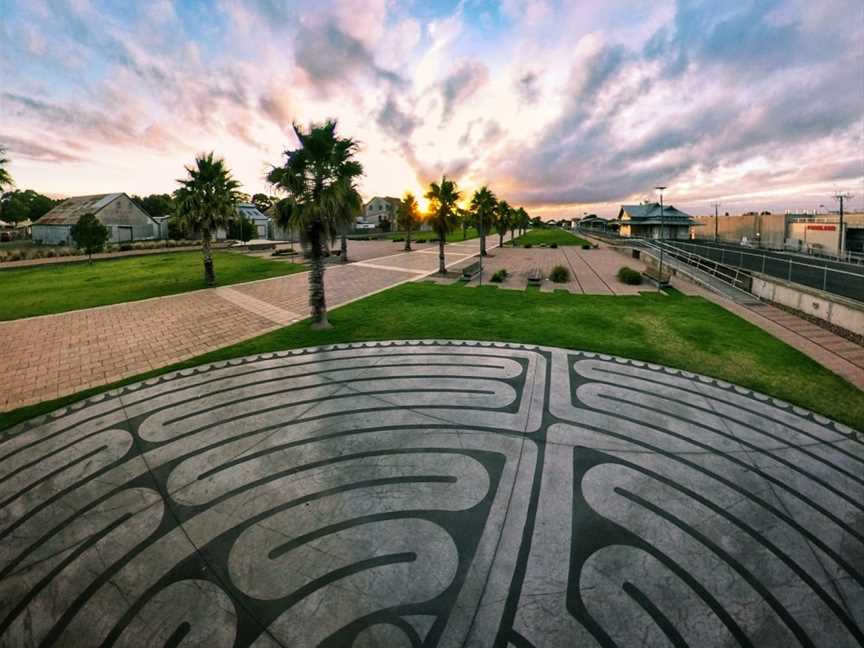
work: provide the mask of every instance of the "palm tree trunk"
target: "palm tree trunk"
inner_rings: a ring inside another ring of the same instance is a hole
[[[410,223],[406,229],[406,239],[404,249],[404,251],[412,251],[411,244],[411,232],[412,234]]]
[[[309,301],[312,313],[312,328],[316,330],[332,328],[327,319],[325,288],[324,283],[323,242],[321,236],[321,225],[314,222],[309,228],[310,273],[309,280]]]
[[[211,286],[215,285],[215,275],[211,247],[211,237],[209,229],[205,229],[202,234],[202,249],[204,268],[204,276],[206,286]]]
[[[341,258],[341,262],[347,263],[348,259],[348,253],[347,236],[344,232],[341,236],[341,250],[340,254]]]
[[[479,221],[480,229],[479,228],[480,244],[480,253],[481,257],[487,256],[486,251],[486,235],[484,223],[481,217]]]
[[[500,232],[499,230],[499,247],[503,247],[504,236],[503,232]]]
[[[444,248],[446,235],[444,235],[439,238],[439,274],[446,275],[445,257]]]

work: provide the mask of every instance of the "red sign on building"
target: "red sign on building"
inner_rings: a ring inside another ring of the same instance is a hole
[[[827,225],[809,224],[805,226],[807,230],[828,231],[835,231],[837,226],[833,225]]]

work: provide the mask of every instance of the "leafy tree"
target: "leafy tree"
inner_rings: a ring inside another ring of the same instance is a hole
[[[5,193],[0,204],[0,219],[9,222],[20,222],[29,219],[34,222],[62,201],[52,199],[30,189],[22,191],[16,190]]]
[[[327,242],[344,228],[351,225],[362,209],[362,200],[354,182],[363,172],[362,164],[354,158],[358,145],[354,139],[338,137],[336,133],[337,121],[329,120],[322,124],[311,124],[306,132],[297,124],[292,125],[301,148],[285,151],[285,162],[280,166],[273,167],[266,178],[276,188],[286,194],[287,198],[281,202],[277,217],[279,224],[297,230],[310,258],[310,304],[312,311],[313,329],[331,328],[327,318],[324,278],[323,249]]]
[[[0,192],[6,187],[14,186],[14,182],[9,171],[5,168],[8,164],[10,160],[4,156],[7,150],[5,146],[0,145]]]
[[[168,235],[170,239],[176,240],[180,240],[188,238],[189,234],[186,229],[185,224],[181,218],[175,215],[168,218]]]
[[[70,233],[78,248],[83,249],[88,256],[88,263],[92,265],[92,253],[101,251],[104,248],[109,236],[109,229],[92,213],[85,213],[78,219],[77,223],[72,226]]]
[[[499,246],[504,244],[503,243],[504,236],[509,229],[513,210],[507,202],[502,200],[503,201],[499,201],[495,213],[495,229],[499,236]]]
[[[254,223],[249,219],[242,215],[238,218],[235,218],[229,225],[229,237],[237,239],[245,243],[255,237],[257,233],[257,229]]]
[[[414,196],[411,192],[406,192],[397,210],[397,223],[398,229],[405,232],[405,242],[404,251],[411,251],[411,237],[412,231],[419,225],[419,210],[417,202]]]
[[[175,193],[175,197],[178,201],[177,212],[187,230],[201,234],[205,283],[209,286],[215,285],[215,275],[211,247],[213,232],[219,228],[226,228],[236,217],[236,205],[238,201],[238,182],[234,180],[223,159],[217,158],[210,152],[196,157],[194,166],[185,168],[189,177],[176,180],[181,186]]]
[[[485,238],[491,229],[496,213],[498,201],[495,195],[487,186],[483,186],[475,192],[471,202],[471,208],[474,213],[480,234],[480,244],[481,256],[486,256]]]
[[[251,201],[262,213],[267,211],[273,204],[273,199],[265,194],[261,193],[257,193],[252,196]]]
[[[152,194],[144,197],[136,196],[131,196],[131,198],[137,205],[151,216],[155,217],[168,216],[174,213],[176,209],[175,201],[173,196],[168,194]]]
[[[431,183],[425,197],[429,201],[430,223],[439,240],[439,274],[446,274],[446,270],[444,248],[447,235],[459,226],[459,216],[457,203],[461,198],[461,194],[455,182],[443,176],[440,183]]]

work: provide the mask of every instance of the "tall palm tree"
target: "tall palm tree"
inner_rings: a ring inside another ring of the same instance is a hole
[[[461,199],[461,194],[455,182],[443,176],[440,183],[433,182],[425,195],[426,199],[430,201],[429,209],[431,226],[439,241],[439,274],[446,274],[444,247],[447,235],[459,226],[459,218],[457,202]]]
[[[410,192],[406,192],[402,200],[399,205],[396,216],[398,229],[405,232],[405,242],[404,251],[411,251],[411,235],[413,230],[419,222],[419,208],[415,196]]]
[[[499,246],[503,246],[504,236],[509,229],[513,210],[507,202],[502,200],[498,202],[495,214],[495,227],[499,237]]]
[[[4,156],[7,150],[4,146],[0,145],[0,193],[2,193],[5,188],[14,186],[14,182],[9,172],[5,167],[11,161]]]
[[[524,207],[519,207],[517,210],[517,219],[518,225],[520,229],[520,234],[524,234],[528,226],[530,221],[529,216]]]
[[[494,219],[498,203],[495,195],[486,185],[476,191],[471,201],[471,210],[474,212],[480,235],[480,250],[481,256],[487,256],[486,249],[486,236],[490,230]]]
[[[276,188],[288,196],[278,215],[281,226],[289,226],[299,232],[302,245],[307,249],[310,261],[310,303],[314,329],[330,328],[327,316],[324,277],[323,248],[332,237],[353,222],[362,208],[362,200],[354,183],[363,172],[362,165],[354,157],[359,145],[352,138],[339,138],[336,133],[337,121],[329,120],[322,124],[311,124],[305,133],[301,126],[294,124],[293,128],[300,145],[297,149],[284,151],[285,161],[282,166],[273,166],[266,179]]]
[[[215,285],[215,275],[211,247],[212,235],[220,228],[225,228],[237,218],[236,206],[239,201],[238,190],[241,184],[234,180],[223,159],[217,158],[211,153],[197,155],[194,167],[185,167],[189,177],[176,180],[181,185],[175,194],[177,202],[177,215],[186,228],[201,235],[205,282],[209,286]]]

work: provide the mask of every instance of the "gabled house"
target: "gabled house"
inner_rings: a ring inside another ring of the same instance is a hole
[[[670,205],[664,205],[661,212],[661,203],[644,203],[636,205],[622,205],[616,220],[620,236],[625,237],[656,239],[690,239],[690,229],[697,224],[694,218]]]
[[[358,224],[373,224],[378,227],[385,221],[395,226],[396,215],[401,199],[392,197],[381,197],[375,196],[364,207],[364,215],[358,220]]]
[[[32,240],[36,243],[59,245],[72,245],[71,229],[83,214],[91,213],[109,229],[109,241],[118,243],[152,239],[159,237],[159,225],[152,217],[139,207],[124,193],[112,193],[67,198],[32,224],[31,231]]]
[[[263,213],[252,203],[239,203],[237,206],[238,215],[247,219],[256,227],[256,233],[254,238],[263,239],[270,239],[271,219]]]

